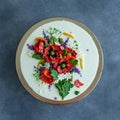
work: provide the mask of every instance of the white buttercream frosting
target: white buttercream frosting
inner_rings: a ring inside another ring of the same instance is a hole
[[[55,27],[61,30],[62,31],[66,31],[71,32],[75,37],[76,42],[77,40],[78,46],[78,51],[81,51],[77,54],[81,54],[81,52],[84,56],[84,61],[85,69],[81,71],[82,76],[76,73],[73,73],[73,78],[74,80],[79,79],[83,84],[84,82],[84,86],[77,88],[75,86],[71,89],[70,94],[66,96],[64,100],[68,100],[73,98],[77,96],[74,93],[75,90],[79,90],[81,95],[89,86],[90,86],[93,81],[97,71],[99,61],[99,57],[97,48],[92,38],[89,33],[79,26],[73,23],[66,21],[62,20],[64,21],[56,21],[50,22],[39,27],[32,32],[32,33],[27,39],[23,47],[20,59],[20,63],[22,72],[25,79],[28,84],[33,90],[34,91],[41,96],[45,97],[46,98],[54,100],[55,96],[57,99],[57,100],[61,100],[61,98],[58,91],[54,85],[51,86],[50,91],[48,88],[48,84],[45,84],[41,81],[36,81],[32,75],[34,70],[33,66],[36,66],[38,61],[30,57],[32,53],[28,52],[29,56],[27,54],[28,49],[26,44],[29,43],[29,44],[33,44],[33,41],[36,37],[43,36],[42,32],[50,27]],[[66,77],[69,79],[70,77],[71,79],[71,75],[72,74],[68,73],[63,75],[58,75],[58,79],[62,79]],[[73,42],[71,38],[69,43],[72,47],[74,50]],[[49,68],[49,64],[50,63],[46,64],[46,67]],[[78,67],[80,67],[79,65],[78,63]],[[86,50],[89,49],[89,51]],[[80,57],[79,55],[78,57]]]

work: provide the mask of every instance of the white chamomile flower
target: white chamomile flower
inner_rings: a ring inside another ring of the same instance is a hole
[[[50,64],[49,63],[45,63],[45,66],[48,70],[50,68]]]
[[[59,80],[68,79],[66,80],[71,79],[71,77],[72,77],[70,73],[65,73],[67,74],[59,74],[58,77]]]
[[[31,57],[32,57],[32,56],[34,53],[34,51],[32,51],[28,50],[27,55]]]

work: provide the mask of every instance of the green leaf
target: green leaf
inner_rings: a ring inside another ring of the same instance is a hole
[[[34,70],[33,76],[36,80],[36,81],[40,80],[40,72],[36,67]]]
[[[57,35],[61,33],[61,31],[60,30],[56,28],[51,28],[51,26],[47,32],[48,33],[52,36],[55,34],[57,34]]]
[[[74,71],[72,70],[71,69],[70,74],[73,74]]]
[[[63,54],[62,55],[63,57],[66,56],[67,52],[66,50],[63,50]]]
[[[70,89],[74,86],[70,81],[70,78],[69,80],[63,79],[64,80],[59,80],[58,83],[55,84],[56,88],[58,89],[59,93],[62,98],[62,101],[69,93]]]
[[[54,45],[56,40],[56,38],[52,36],[50,39],[50,44]]]
[[[58,38],[58,42],[61,44],[64,42],[62,38]]]
[[[71,60],[70,63],[74,66],[76,66],[78,64],[78,60]]]
[[[45,61],[43,62],[39,63],[43,66],[45,65]]]
[[[42,59],[41,55],[37,54],[33,54],[32,57],[33,58],[38,59],[38,60]]]
[[[78,46],[78,44],[75,44],[75,46]]]
[[[49,45],[46,41],[44,45],[45,47]]]
[[[75,44],[77,41],[74,41]]]
[[[55,81],[56,80],[58,79],[58,72],[56,70],[52,69],[49,71],[51,71],[51,75]]]
[[[79,91],[75,91],[74,94],[77,95],[80,93]]]

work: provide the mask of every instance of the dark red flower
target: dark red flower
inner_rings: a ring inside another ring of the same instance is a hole
[[[73,59],[75,59],[77,55],[76,51],[70,48],[66,48],[65,51],[66,49],[66,58],[70,60]]]
[[[41,73],[40,77],[42,80],[44,82],[48,84],[52,84],[54,82],[53,78],[50,74],[50,71],[48,69],[44,69]]]
[[[48,41],[45,39],[38,38],[37,40],[38,40],[36,44],[35,42],[35,46],[34,44],[33,48],[35,52],[35,53],[39,54],[43,52],[44,44],[44,43]]]
[[[72,70],[72,66],[69,60],[67,59],[62,58],[58,60],[57,60],[54,65],[53,68],[54,66],[54,70],[55,68],[58,72],[58,73],[62,74],[60,73],[64,73],[64,74]]]
[[[79,87],[84,85],[84,84],[78,80],[74,80],[76,81],[74,83],[77,88],[81,88]]]
[[[60,56],[63,52],[61,48],[59,47],[61,46],[55,45],[51,46],[49,46],[44,49],[43,58],[48,62],[54,63],[54,62],[60,58]]]

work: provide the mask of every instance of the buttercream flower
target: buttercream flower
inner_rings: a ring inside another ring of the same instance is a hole
[[[48,41],[45,39],[37,38],[37,43],[34,44],[33,48],[35,52],[35,53],[39,54],[43,52],[44,47],[44,43]]]
[[[71,71],[72,70],[72,66],[69,60],[67,59],[62,58],[57,61],[56,62],[53,67],[54,67],[54,70],[55,68],[58,72],[58,73],[62,74],[60,73],[64,73],[64,74]]]
[[[51,75],[49,70],[47,69],[43,69],[45,70],[42,70],[40,77],[42,80],[44,82],[48,84],[52,84],[54,81],[52,76]]]
[[[84,85],[81,81],[77,80],[75,80],[74,84],[77,88],[81,88],[79,87]]]
[[[61,57],[59,56],[63,53],[61,48],[59,48],[61,47],[57,45],[53,45],[51,46],[47,46],[44,50],[43,56],[42,56],[46,61],[50,63],[50,62],[53,63]]]
[[[70,59],[75,59],[77,55],[76,51],[70,48],[66,48],[65,51],[66,49],[66,55],[67,59],[72,60]]]

